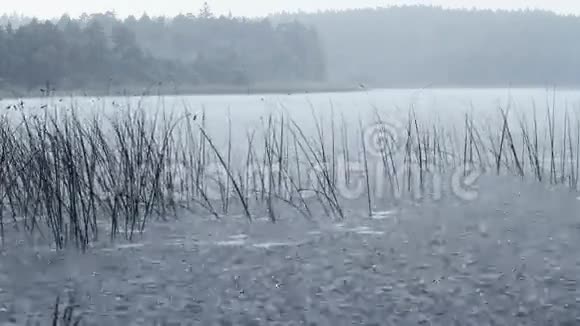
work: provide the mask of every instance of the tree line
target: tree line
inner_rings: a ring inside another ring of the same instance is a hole
[[[143,16],[120,19],[110,12],[72,18],[67,16],[51,21],[43,21],[15,15],[0,18],[0,87],[15,85],[32,89],[49,81],[58,88],[97,87],[132,84],[145,85],[158,82],[193,85],[248,85],[259,83],[321,81],[379,86],[523,86],[580,85],[580,17],[559,15],[544,11],[449,10],[436,7],[413,6],[273,15],[263,19],[246,19],[228,15],[216,17],[206,5],[196,14],[183,14],[172,18]]]
[[[96,88],[130,85],[146,85],[157,83],[168,83],[194,85],[250,85],[254,83],[320,81],[325,78],[325,64],[317,33],[311,28],[295,21],[291,21],[274,25],[267,19],[253,20],[228,16],[215,17],[206,4],[197,14],[180,15],[172,18],[143,16],[138,18],[131,16],[121,20],[112,11],[103,14],[83,15],[74,19],[66,15],[57,20],[47,21],[23,18],[19,21],[10,21],[7,16],[3,16],[4,24],[0,26],[0,87],[21,87],[30,90],[48,84],[61,89]]]
[[[437,7],[417,6],[397,7],[275,15],[272,19],[279,22],[298,20],[317,29],[327,56],[328,79],[361,82],[384,86],[469,85],[477,86],[542,85],[580,85],[580,17],[558,15],[552,12],[524,10],[516,11],[468,10],[450,10]]]

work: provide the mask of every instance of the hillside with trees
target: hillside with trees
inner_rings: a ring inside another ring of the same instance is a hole
[[[242,88],[257,84],[280,85],[291,83],[314,83],[338,85],[367,85],[373,87],[477,86],[580,86],[580,17],[559,15],[543,11],[449,10],[435,7],[415,6],[287,14],[280,14],[261,19],[239,18],[231,15],[215,16],[206,4],[198,12],[170,17],[130,16],[121,20],[112,12],[42,21],[14,14],[0,16],[0,90],[13,87],[34,90],[48,82],[58,89],[104,89],[163,84],[200,86],[225,85]]]
[[[19,22],[12,22],[4,15],[5,24],[0,27],[0,88],[18,87],[33,90],[48,83],[57,89],[101,89],[129,85],[144,86],[161,83],[171,83],[177,85],[228,85],[241,86],[264,83],[315,82],[325,80],[324,61],[317,34],[313,29],[296,22],[273,25],[268,19],[253,20],[223,16],[215,17],[207,5],[197,14],[181,15],[173,18],[129,17],[120,21],[113,13],[83,15],[76,19],[66,16],[54,21],[42,21],[20,17]]]
[[[314,26],[319,33],[327,58],[328,77],[332,80],[369,83],[376,86],[403,86],[422,87],[428,85],[497,86],[520,85],[580,85],[580,17],[558,15],[551,12],[535,11],[448,10],[436,7],[411,6],[312,13],[273,15],[272,20],[279,22],[298,20],[303,23]]]

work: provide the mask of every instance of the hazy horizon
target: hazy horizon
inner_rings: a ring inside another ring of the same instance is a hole
[[[561,14],[569,14],[580,15],[580,3],[568,0],[513,0],[509,1],[493,0],[393,0],[389,1],[371,0],[318,0],[314,2],[307,0],[293,0],[249,1],[245,2],[230,0],[220,0],[218,1],[207,1],[212,9],[217,14],[226,14],[231,13],[236,16],[258,17],[281,12],[314,12],[322,10],[340,10],[408,5],[421,5],[440,6],[446,8],[466,8],[511,10],[526,9],[536,9],[552,11]],[[138,16],[144,13],[154,16],[173,16],[183,13],[196,13],[203,4],[205,0],[167,0],[161,3],[153,0],[142,0],[137,7],[130,0],[100,0],[99,2],[82,0],[53,0],[49,3],[39,4],[37,0],[21,0],[5,4],[0,14],[16,14],[41,18],[55,18],[65,14],[76,17],[84,13],[100,13],[113,10],[120,18],[132,15]]]

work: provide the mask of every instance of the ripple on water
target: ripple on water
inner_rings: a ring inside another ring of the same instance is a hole
[[[246,244],[246,241],[242,239],[239,239],[237,240],[219,241],[214,243],[218,246],[242,246]]]
[[[385,233],[386,232],[374,230],[367,226],[360,226],[358,227],[350,228],[346,228],[341,231],[345,232],[349,232],[361,235],[384,235]]]
[[[229,237],[230,239],[235,240],[245,240],[249,237],[245,234],[236,234],[238,235],[233,235]]]
[[[287,242],[265,242],[263,243],[257,243],[252,246],[256,248],[267,249],[279,247],[286,247],[297,246],[298,244],[299,243]]]
[[[392,210],[388,210],[390,211],[382,211],[374,212],[371,218],[377,220],[383,220],[396,218],[396,211]]]
[[[144,247],[146,245],[143,243],[129,243],[127,244],[121,244],[115,245],[114,247],[104,248],[100,251],[109,252],[121,250],[128,249],[136,249]]]
[[[362,230],[362,231],[355,232],[360,235],[374,235],[378,236],[383,235],[386,233],[382,231],[368,230]]]

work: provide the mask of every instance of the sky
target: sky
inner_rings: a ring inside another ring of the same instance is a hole
[[[230,12],[235,16],[247,16],[251,17],[262,16],[272,13],[287,11],[294,12],[300,10],[309,12],[327,9],[341,9],[375,7],[384,7],[398,5],[412,5],[419,4],[441,6],[451,8],[522,9],[528,8],[549,10],[564,14],[573,14],[580,15],[580,1],[576,0],[208,0],[209,5],[216,14],[226,14]],[[75,17],[84,12],[90,13],[110,11],[115,11],[120,18],[132,15],[139,16],[145,12],[153,16],[165,15],[172,16],[182,13],[197,13],[205,0],[45,0],[0,0],[0,13],[17,13],[40,18],[51,18],[58,17],[65,13]]]

